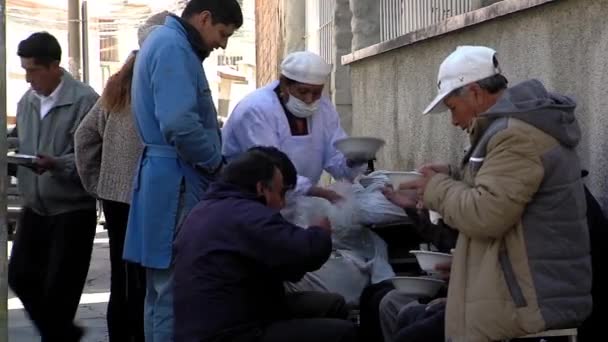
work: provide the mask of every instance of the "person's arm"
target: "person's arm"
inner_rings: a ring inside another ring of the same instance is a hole
[[[216,114],[209,89],[205,90],[204,98],[200,98],[199,85],[199,72],[202,66],[197,59],[188,57],[191,53],[182,47],[174,45],[168,45],[155,52],[150,68],[153,98],[155,105],[155,116],[159,123],[161,131],[167,143],[175,148],[180,158],[199,169],[210,174],[214,174],[222,164],[221,145],[217,123],[207,128],[201,119],[200,102],[207,102],[206,111],[203,116],[213,116],[213,120],[206,121],[216,123]]]
[[[447,174],[435,174],[428,183],[424,195],[424,203],[426,207],[441,214],[445,222],[467,236],[475,238],[500,238],[520,220],[526,207],[538,189],[543,178],[544,172],[541,159],[536,152],[536,147],[533,141],[525,135],[508,129],[496,134],[490,141],[486,158],[475,178],[473,186],[453,179]]]
[[[72,129],[69,133],[69,136],[72,140],[68,144],[62,153],[57,156],[39,156],[39,160],[37,162],[50,172],[53,177],[61,178],[65,180],[76,181],[81,182],[76,167],[74,149],[74,143],[73,139],[76,130],[82,120],[91,109],[97,101],[99,97],[97,94],[92,92],[79,100],[75,106],[75,110],[77,111],[76,120],[73,124]]]
[[[281,279],[287,281],[295,281],[302,277],[305,273],[317,270],[326,262],[330,255],[332,247],[331,235],[329,227],[313,226],[305,229],[292,224],[285,220],[279,213],[268,215],[262,215],[248,226],[246,239],[255,247],[252,251],[254,257],[268,267]]]
[[[78,127],[74,136],[75,156],[75,161],[77,170],[85,190],[93,195],[96,195],[97,187],[99,180],[102,156],[103,137],[108,113],[102,107],[99,100],[84,118]]]

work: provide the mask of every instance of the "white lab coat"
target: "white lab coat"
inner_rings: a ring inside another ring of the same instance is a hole
[[[294,164],[298,173],[298,182],[294,193],[299,194],[305,194],[312,186],[317,184],[324,170],[331,174],[335,179],[347,179],[351,180],[361,172],[361,167],[351,168],[347,167],[344,155],[335,149],[333,143],[337,140],[347,136],[340,124],[339,116],[330,100],[326,97],[321,98],[318,112],[308,119],[309,129],[309,134],[305,136],[293,136],[284,110],[274,89],[278,86],[279,82],[275,81],[264,87],[256,90],[239,102],[233,111],[222,129],[223,143],[223,154],[228,160],[254,146],[273,146],[287,154]]]

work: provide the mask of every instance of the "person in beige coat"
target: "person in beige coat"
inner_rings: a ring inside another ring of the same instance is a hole
[[[415,189],[424,207],[438,212],[446,223],[460,232],[453,259],[446,311],[446,339],[456,342],[496,341],[554,329],[577,327],[591,312],[591,272],[589,239],[586,218],[586,206],[579,159],[575,151],[581,134],[574,112],[576,103],[568,97],[548,92],[538,80],[529,80],[507,88],[507,80],[501,73],[495,51],[487,47],[460,46],[440,66],[438,80],[438,95],[424,112],[439,112],[449,109],[452,115],[452,123],[469,133],[471,145],[459,168],[442,165],[426,165],[420,169],[424,176],[415,182],[401,185],[400,189]]]
[[[123,260],[123,250],[131,199],[133,179],[143,147],[136,129],[131,108],[131,87],[136,51],[129,57],[120,70],[109,79],[100,99],[82,121],[75,134],[75,156],[77,169],[83,185],[88,192],[102,201],[110,245],[111,279],[111,289],[107,312],[108,333],[110,342],[119,341],[144,341],[144,325],[145,271],[140,265]],[[138,39],[140,46],[150,32],[163,23],[169,12],[161,12],[150,17],[138,30]]]

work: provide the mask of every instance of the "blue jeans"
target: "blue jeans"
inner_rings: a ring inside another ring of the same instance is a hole
[[[167,269],[158,269],[146,268],[146,294],[144,312],[144,330],[146,342],[173,342],[173,335],[174,325],[173,298],[173,267]]]

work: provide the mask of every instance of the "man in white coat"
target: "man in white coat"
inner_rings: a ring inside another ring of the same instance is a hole
[[[339,201],[341,197],[333,191],[316,186],[324,169],[336,179],[346,179],[351,180],[364,170],[362,166],[366,161],[351,161],[346,159],[343,154],[336,150],[333,145],[336,140],[347,137],[340,124],[339,115],[330,100],[321,94],[332,67],[316,54],[302,51],[289,54],[282,63],[280,80],[271,83],[253,92],[243,99],[234,109],[223,128],[223,153],[226,158],[230,159],[254,146],[274,146],[286,153],[295,165],[298,172],[298,179],[295,194],[323,197],[333,202]]]

